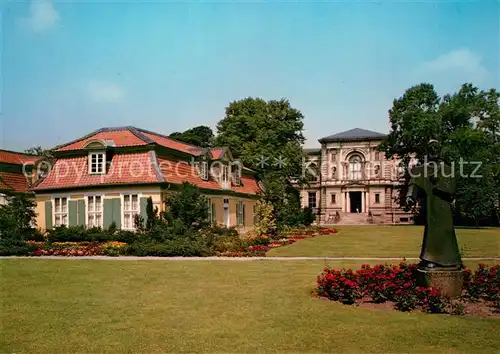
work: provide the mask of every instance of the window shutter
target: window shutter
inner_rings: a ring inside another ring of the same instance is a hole
[[[115,222],[117,229],[121,229],[121,199],[119,198],[113,198],[112,200],[111,198],[112,204],[112,221]]]
[[[68,226],[77,226],[77,201],[73,200],[69,200],[68,203]]]
[[[216,210],[216,205],[213,201],[211,205],[212,211],[212,220],[214,225],[217,225]]]
[[[53,224],[52,207],[52,200],[51,202],[50,200],[45,202],[45,215],[46,229],[48,230],[53,228]]]
[[[113,221],[113,203],[114,205],[113,199],[104,199],[103,202],[103,228],[108,229],[111,224]],[[117,224],[117,228],[121,225]]]
[[[144,197],[141,197],[140,200],[140,215],[143,219],[144,221],[144,225],[146,225],[147,221],[147,204],[148,198]]]
[[[81,199],[83,200],[78,200],[78,225],[84,226],[85,224],[86,226],[86,219],[85,200]]]
[[[242,202],[242,225],[245,226],[245,202]]]
[[[240,225],[241,223],[240,207],[240,203],[239,200],[236,204],[236,211],[237,225]]]

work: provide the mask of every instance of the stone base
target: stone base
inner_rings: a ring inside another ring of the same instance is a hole
[[[462,292],[464,277],[463,270],[435,270],[417,269],[417,282],[420,286],[431,287],[438,289],[442,295],[451,298],[455,298],[460,296]]]

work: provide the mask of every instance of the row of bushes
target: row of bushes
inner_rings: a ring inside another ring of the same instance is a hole
[[[417,265],[402,263],[396,266],[380,265],[372,267],[364,264],[361,269],[356,271],[349,270],[340,270],[325,268],[322,274],[317,279],[316,295],[349,304],[355,303],[363,298],[376,303],[382,303],[388,301],[393,302],[395,308],[401,311],[408,311],[419,308],[426,312],[437,313],[449,312],[453,314],[459,312],[450,300],[442,296],[437,289],[417,286],[416,275]],[[500,310],[500,264],[490,267],[480,264],[474,273],[467,269],[462,296],[462,300],[472,302],[480,300],[492,302],[493,306]]]
[[[336,229],[309,228],[296,229],[284,235],[279,239],[275,239],[265,236],[250,235],[242,238],[234,228],[228,228],[215,226],[197,231],[187,230],[181,235],[176,235],[170,230],[166,229],[160,232],[161,228],[157,227],[148,232],[137,233],[126,231],[119,231],[95,229],[84,229],[80,227],[60,227],[50,231],[47,235],[45,241],[24,241],[9,239],[0,240],[0,255],[33,256],[55,255],[60,256],[82,256],[105,255],[113,256],[124,255],[165,257],[170,256],[209,256],[213,255],[234,257],[253,256],[264,256],[269,249],[290,244],[302,239],[322,234],[328,234],[337,233]]]

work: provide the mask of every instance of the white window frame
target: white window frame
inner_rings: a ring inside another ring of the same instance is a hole
[[[142,197],[142,193],[132,192],[128,192],[126,193],[122,193],[121,196],[121,227],[123,230],[127,230],[132,231],[136,230],[134,223],[135,216],[133,215],[140,215],[140,200]],[[137,196],[137,210],[129,209],[131,210],[125,210],[125,199],[126,195],[130,197],[130,206],[132,207],[132,200],[132,196]],[[125,216],[126,212],[131,214],[130,221],[130,227],[126,227],[125,224]]]
[[[208,180],[208,162],[206,161],[201,161],[201,162],[199,165],[199,174],[202,180]]]
[[[87,195],[86,194],[85,199],[86,223],[87,227],[98,227],[103,228],[104,212],[104,195],[102,194],[93,194],[91,195]],[[96,203],[95,204],[96,197],[99,197],[101,202],[100,209],[100,211],[95,211],[95,207]],[[91,212],[89,208],[90,204],[90,199],[93,199],[94,210]],[[96,214],[100,214],[100,223],[98,224],[95,223],[96,218]],[[94,223],[92,226],[90,223],[90,215],[94,216]]]
[[[52,212],[53,224],[55,226],[63,226],[61,225],[69,226],[69,201],[71,200],[69,196],[67,195],[61,195],[59,196],[54,196],[52,199],[52,204],[53,208]],[[56,200],[60,198],[61,206],[59,213],[56,209]],[[63,211],[63,207],[62,200],[66,198],[66,211]],[[58,215],[62,223],[57,224],[56,219]],[[64,223],[62,222],[64,215],[66,218],[66,222]]]
[[[106,172],[106,155],[105,151],[92,151],[94,152],[89,152],[88,159],[88,170],[89,174],[105,174]],[[94,165],[93,159],[95,156],[96,162],[95,160],[96,169],[97,170],[93,171],[93,163]],[[103,157],[101,162],[99,162],[99,156]]]
[[[229,166],[225,164],[223,164],[222,167],[222,174],[221,178],[222,182],[222,188],[224,189],[228,189],[230,188],[229,177]]]
[[[232,172],[232,177],[234,185],[239,186],[241,185],[241,174],[242,176],[241,166],[237,166],[239,167],[235,167],[235,170],[230,172]],[[231,169],[232,171],[232,168]]]

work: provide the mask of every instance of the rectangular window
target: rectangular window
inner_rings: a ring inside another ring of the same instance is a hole
[[[331,151],[331,162],[336,162],[336,151]]]
[[[226,188],[225,189],[229,188],[229,169],[227,165],[223,165],[222,168],[222,188]]]
[[[140,214],[139,198],[137,194],[123,195],[123,228],[126,229],[131,230],[135,228],[134,223],[135,216]]]
[[[377,193],[375,195],[375,203],[378,204],[380,203],[380,195],[381,194]]]
[[[337,194],[333,193],[331,195],[331,204],[336,204],[336,195]]]
[[[55,226],[68,225],[68,198],[66,197],[57,197],[59,198],[54,198],[54,224]]]
[[[233,184],[237,186],[241,185],[241,166],[237,165],[239,166],[232,166],[232,172],[231,170],[232,176]]]
[[[245,206],[243,201],[238,201],[236,206],[237,220],[237,225],[242,226],[244,226],[245,212]]]
[[[100,196],[88,196],[87,199],[87,227],[103,227],[103,198]]]
[[[199,169],[199,173],[200,177],[204,180],[208,180],[208,162],[204,161],[203,160],[200,164]]]
[[[311,208],[316,208],[316,192],[309,192],[308,195],[308,207]]]
[[[101,174],[105,173],[105,154],[103,153],[93,153],[89,154],[89,173],[94,174]]]
[[[375,160],[378,161],[380,160],[380,152],[379,151],[375,151]]]

